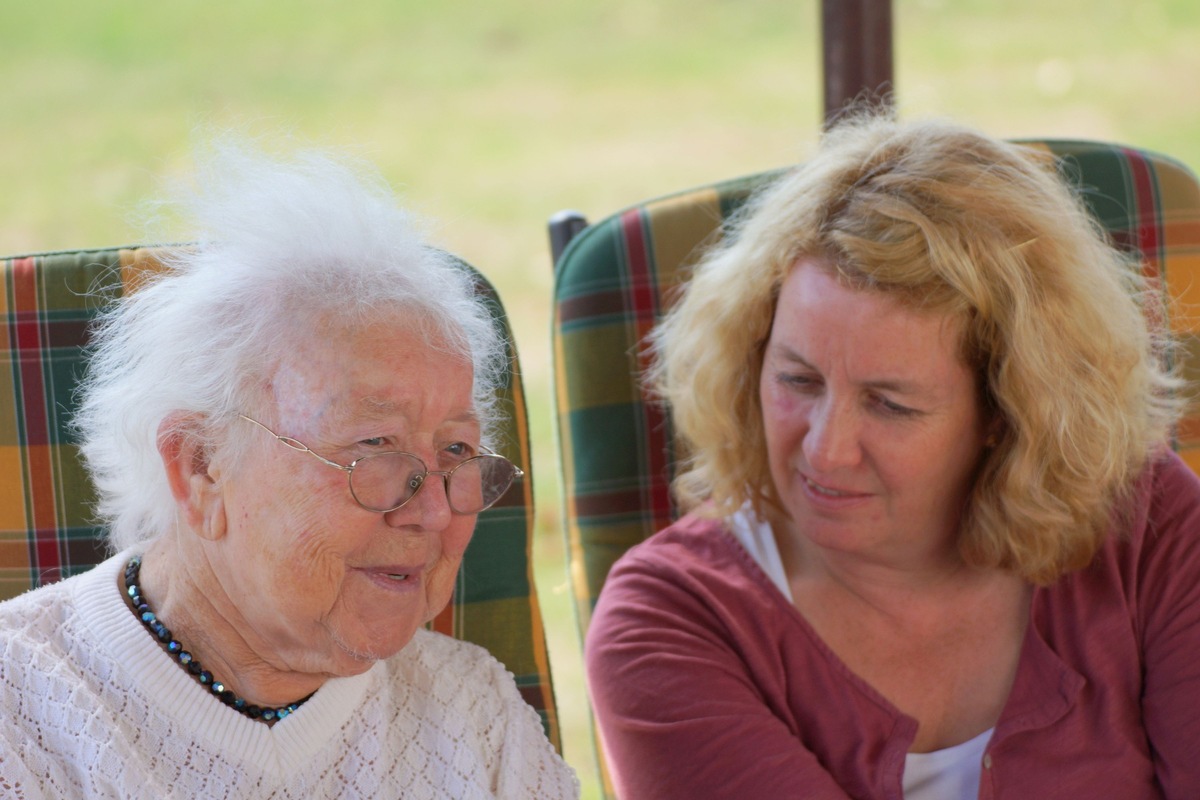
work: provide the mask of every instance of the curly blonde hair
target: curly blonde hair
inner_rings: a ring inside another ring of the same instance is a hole
[[[831,264],[851,286],[890,294],[906,304],[962,321],[962,356],[977,372],[986,408],[1001,421],[999,440],[986,453],[962,519],[958,547],[968,565],[1009,570],[1042,585],[1089,563],[1146,462],[1166,441],[1179,412],[1178,381],[1161,366],[1166,334],[1151,330],[1140,304],[1155,302],[1132,260],[1114,248],[1077,196],[1060,180],[1050,155],[939,120],[904,124],[876,114],[847,118],[825,134],[816,157],[767,187],[733,220],[724,238],[699,262],[678,303],[650,336],[654,360],[648,384],[669,404],[685,456],[674,489],[685,508],[710,500],[713,513],[728,514],[748,500],[760,514],[780,506],[769,473],[758,390],[764,344],[769,335],[780,286],[799,258],[806,255]]]

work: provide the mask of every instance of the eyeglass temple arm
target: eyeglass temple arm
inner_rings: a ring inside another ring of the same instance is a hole
[[[260,422],[243,414],[238,414],[239,417],[258,426],[286,446],[294,450],[310,454],[326,465],[348,473],[352,471],[352,467],[339,464],[328,459],[313,451],[301,442],[290,437],[279,435]],[[514,479],[524,477],[524,471],[512,461],[486,447],[481,445],[480,449],[487,455],[500,457],[510,461],[515,471]],[[426,469],[427,473],[436,472]]]
[[[482,451],[481,455],[492,456],[503,458],[511,463],[515,471],[514,479],[524,477],[525,473],[514,461],[502,455],[481,444],[480,449]]]
[[[348,473],[352,471],[351,467],[339,464],[328,459],[313,451],[301,442],[290,437],[279,435],[260,422],[240,413],[239,417],[256,425],[264,430],[277,440],[293,450],[310,454],[323,463],[329,466]]]

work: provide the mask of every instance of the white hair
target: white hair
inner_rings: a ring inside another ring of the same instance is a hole
[[[173,526],[177,510],[156,445],[160,426],[167,419],[202,420],[185,431],[209,445],[230,444],[236,454],[241,436],[231,432],[238,413],[252,409],[261,385],[294,340],[332,322],[351,327],[402,315],[427,343],[468,359],[474,368],[474,403],[489,442],[499,414],[494,396],[505,367],[505,342],[484,300],[477,295],[473,273],[450,256],[425,244],[380,178],[321,153],[307,151],[283,162],[232,144],[216,145],[200,164],[195,185],[178,204],[193,226],[194,244],[171,250],[164,270],[102,313],[92,335],[88,372],[81,385],[79,410],[74,421],[84,460],[98,491],[97,515],[108,528],[110,545],[118,550],[154,538]]]

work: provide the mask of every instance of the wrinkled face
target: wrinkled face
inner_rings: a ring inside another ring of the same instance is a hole
[[[374,660],[390,656],[406,645],[418,627],[438,613],[449,601],[460,562],[477,517],[451,514],[442,479],[431,478],[404,507],[385,514],[364,510],[352,498],[345,473],[284,445],[256,426],[244,423],[250,447],[235,476],[222,482],[228,533],[215,552],[221,562],[214,571],[241,616],[278,662],[294,670],[344,675],[365,671]],[[267,407],[247,411],[281,435],[297,439],[327,459],[345,465],[372,453],[401,450],[418,455],[429,469],[447,469],[480,449],[480,427],[473,411],[471,365],[465,360],[427,346],[421,336],[404,326],[380,325],[354,331],[338,331],[297,343],[266,388]]]
[[[802,258],[783,284],[764,358],[760,392],[771,477],[791,520],[792,533],[820,548],[891,562],[953,557],[961,513],[983,450],[986,426],[974,375],[959,355],[959,327],[940,315],[918,312],[885,295],[845,287],[820,263]]]

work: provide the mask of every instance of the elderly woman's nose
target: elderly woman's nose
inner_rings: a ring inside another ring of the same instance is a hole
[[[808,417],[809,426],[803,440],[803,449],[805,457],[811,467],[820,472],[830,472],[857,465],[861,459],[861,427],[854,411],[834,402],[821,402],[814,405]]]
[[[441,474],[428,474],[409,502],[400,508],[385,513],[385,520],[394,527],[417,526],[425,530],[439,531],[445,529],[449,524],[453,515],[449,502],[446,482]]]

